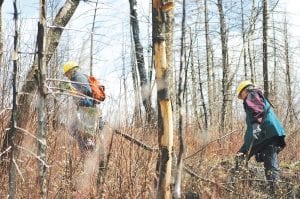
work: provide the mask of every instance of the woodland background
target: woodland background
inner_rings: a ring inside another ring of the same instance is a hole
[[[234,168],[234,156],[242,143],[245,126],[242,102],[236,98],[236,87],[240,81],[250,79],[263,88],[266,95],[272,103],[287,132],[287,146],[279,155],[281,171],[280,198],[300,198],[299,89],[299,38],[293,34],[300,26],[290,21],[294,14],[286,11],[286,1],[276,0],[251,1],[237,0],[194,0],[184,1],[162,0],[144,1],[68,0],[12,1],[0,0],[1,9],[0,76],[0,119],[1,169],[0,198],[208,198],[266,198],[268,194],[265,186],[263,166],[250,159],[249,169],[236,172]],[[80,154],[77,143],[68,133],[69,122],[76,109],[69,93],[58,91],[59,82],[64,81],[62,66],[67,60],[74,60],[80,63],[85,74],[94,74],[106,87],[107,98],[98,108],[102,110],[105,126],[97,140],[97,150],[89,154]]]

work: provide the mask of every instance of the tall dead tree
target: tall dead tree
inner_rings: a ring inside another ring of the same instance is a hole
[[[53,25],[47,34],[47,39],[46,44],[47,48],[46,51],[47,53],[45,61],[47,65],[56,49],[59,43],[60,38],[64,28],[67,24],[74,13],[79,4],[79,0],[66,0],[66,1],[57,14],[53,22]],[[32,94],[37,88],[36,80],[37,76],[37,60],[35,60],[31,68],[27,74],[25,83],[22,87],[21,92],[18,99],[17,115],[17,125],[22,128],[26,129],[27,125],[30,120],[28,120],[28,115],[30,112],[32,106],[33,98]],[[6,133],[5,137],[1,151],[5,151],[8,147],[8,140],[12,139],[12,134]],[[17,144],[21,144],[23,139],[23,133],[17,133],[13,141]],[[3,155],[0,160],[1,165],[3,163],[2,159],[6,157]],[[8,152],[6,156],[11,156]]]
[[[37,38],[38,54],[37,62],[38,64],[37,78],[38,90],[38,119],[37,140],[37,144],[38,148],[37,153],[38,157],[40,158],[38,162],[38,181],[40,188],[40,198],[47,198],[47,169],[46,165],[47,159],[46,160],[47,154],[47,142],[46,119],[46,92],[47,94],[45,82],[46,78],[46,73],[45,50],[45,46],[46,20],[46,0],[40,0],[40,9]]]
[[[171,178],[171,164],[172,160],[173,138],[173,127],[172,110],[170,90],[170,85],[171,83],[170,78],[172,73],[167,62],[167,58],[166,51],[170,50],[166,48],[166,23],[165,19],[166,13],[172,11],[174,8],[174,0],[152,0],[152,36],[154,52],[154,62],[156,73],[157,92],[158,110],[158,139],[160,151],[159,155],[158,164],[158,172],[159,172],[157,188],[157,198],[170,198],[171,194],[170,186]]]
[[[130,8],[130,21],[132,32],[132,34],[134,42],[136,59],[138,71],[140,82],[140,89],[142,100],[143,105],[145,109],[146,114],[147,122],[150,122],[152,120],[152,116],[154,113],[154,111],[151,106],[151,94],[150,83],[147,76],[143,51],[143,47],[140,41],[139,34],[139,26],[137,12],[137,4],[136,0],[129,0]]]
[[[91,34],[90,43],[90,74],[92,77],[93,73],[93,56],[94,50],[93,52],[94,44],[94,35],[95,27],[95,23],[97,12],[98,0],[96,2],[96,3],[94,11],[92,26]]]
[[[287,117],[289,114],[289,123],[292,124],[294,119],[292,114],[294,111],[292,104],[292,98],[291,83],[290,68],[289,51],[288,33],[287,25],[287,21],[285,16],[284,29],[284,53],[285,69],[285,77],[287,92],[287,99],[288,103],[287,112]]]
[[[2,63],[3,59],[2,61],[3,55],[3,40],[2,36],[3,38],[2,33],[2,7],[4,0],[0,0],[0,67],[2,67]]]
[[[264,90],[264,94],[267,98],[269,95],[269,86],[268,69],[268,16],[268,0],[263,0],[263,74]]]
[[[208,9],[207,0],[204,0],[204,8],[205,32],[206,58],[207,77],[207,84],[208,102],[208,110],[210,117],[210,122],[211,124],[213,120],[213,116],[212,109],[213,105],[212,103],[214,99],[213,90],[212,86],[214,86],[212,83],[213,74],[212,67],[212,56],[211,43],[209,35],[209,30],[208,13]]]
[[[273,68],[274,66],[273,72],[274,70],[273,77],[273,83],[272,94],[274,97],[274,99],[277,99],[277,93],[278,87],[276,81],[278,77],[276,76],[278,76],[277,71],[278,73],[278,68],[277,61],[278,63],[277,56],[278,56],[277,54],[276,31],[274,15],[273,11],[272,13],[272,24],[273,32],[272,30],[273,34],[273,56],[274,62],[273,60],[274,65]]]
[[[244,69],[244,78],[245,80],[248,79],[247,70],[247,65],[246,48],[246,35],[245,28],[244,13],[243,6],[244,8],[243,0],[241,0],[241,18],[242,22],[241,26],[242,30],[242,35],[243,49],[243,53]]]
[[[10,129],[8,132],[9,136],[10,134],[10,139],[8,139],[8,148],[6,149],[10,150],[9,157],[10,161],[9,166],[9,190],[8,197],[9,199],[13,199],[15,198],[16,188],[16,161],[17,154],[16,156],[17,147],[16,142],[15,144],[14,139],[16,135],[17,129],[16,131],[17,123],[17,82],[18,60],[18,44],[19,40],[18,25],[18,17],[17,0],[13,0],[14,14],[14,29],[15,27],[14,42],[13,63],[13,80],[12,84],[13,92],[12,101],[13,99],[13,104],[11,118],[11,125]]]
[[[229,79],[229,74],[228,53],[228,43],[227,45],[228,39],[224,13],[222,0],[218,0],[217,4],[219,13],[220,25],[221,42],[222,50],[222,66],[223,70],[222,83],[222,103],[220,129],[221,132],[224,132],[225,129],[227,124],[226,121],[228,120],[229,108],[228,108],[230,104],[230,85],[231,83]]]
[[[252,4],[249,28],[248,30],[247,37],[247,52],[249,61],[250,77],[250,78],[252,82],[256,82],[255,74],[254,63],[252,54],[252,50],[251,45],[253,42],[253,38],[252,38],[254,31],[254,29],[257,17],[259,12],[256,7],[255,4],[255,0],[252,0]]]
[[[181,198],[181,180],[182,178],[183,160],[185,152],[185,132],[183,128],[184,127],[183,114],[183,106],[185,87],[184,89],[185,73],[184,75],[185,69],[184,71],[185,63],[185,31],[186,33],[185,27],[186,23],[185,20],[186,15],[185,0],[183,0],[182,5],[182,14],[181,33],[181,37],[180,58],[180,67],[179,71],[178,92],[178,98],[179,120],[179,151],[178,155],[176,172],[175,179],[174,198]]]

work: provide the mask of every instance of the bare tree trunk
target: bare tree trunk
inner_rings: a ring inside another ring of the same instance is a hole
[[[63,29],[67,24],[74,13],[76,9],[79,4],[79,0],[67,0],[63,6],[59,11],[56,16],[53,23],[54,27],[49,30],[47,34],[47,46],[46,65],[47,65],[52,56],[56,49],[59,43],[60,37],[63,31]],[[21,90],[22,94],[20,94],[18,99],[17,116],[17,123],[19,127],[26,129],[27,123],[31,120],[28,120],[28,113],[30,113],[31,105],[33,98],[31,94],[36,90],[37,86],[36,81],[37,73],[37,60],[34,60],[33,66],[31,68],[26,77],[26,82],[23,86]],[[6,141],[12,138],[8,132],[5,137],[1,151],[5,151],[8,146]],[[20,133],[15,136],[14,141],[17,144],[21,144],[24,136]],[[5,156],[1,156],[0,162],[2,165],[2,161]],[[10,156],[8,152],[7,156]]]
[[[247,35],[247,41],[248,45],[247,46],[247,50],[249,61],[250,74],[250,78],[252,82],[255,82],[255,74],[253,61],[251,51],[252,38],[254,30],[255,22],[257,15],[257,14],[255,15],[256,8],[255,5],[255,0],[253,0],[252,3],[251,14],[250,18],[250,22],[249,29]]]
[[[268,32],[268,0],[263,0],[263,72],[264,90],[264,94],[267,98],[269,95],[269,87],[268,70]]]
[[[273,71],[274,71],[273,77],[273,81],[272,96],[275,98],[273,99],[277,99],[277,82],[276,84],[277,80],[277,69],[278,71],[277,62],[277,51],[276,36],[275,31],[276,31],[275,29],[274,16],[272,12],[272,18],[273,34],[273,55],[274,63],[274,67]]]
[[[220,131],[224,133],[224,131],[227,125],[228,113],[228,109],[230,102],[230,94],[229,90],[230,86],[229,75],[228,54],[227,39],[228,41],[227,34],[225,20],[223,9],[223,7],[222,0],[218,0],[218,7],[220,19],[220,32],[221,36],[222,54],[222,66],[223,70],[222,85],[222,94],[223,98],[222,101],[221,118],[221,122]]]
[[[196,79],[196,73],[197,75],[195,68],[194,59],[194,55],[192,41],[192,35],[190,35],[190,43],[191,61],[191,74],[190,72],[192,83],[192,88],[191,92],[192,100],[192,109],[194,116],[196,122],[198,126],[194,130],[198,132],[202,131],[201,130],[200,113],[197,106],[198,106],[198,103],[196,102],[200,101],[198,99],[198,85]],[[191,31],[190,34],[192,34]]]
[[[207,131],[208,127],[208,115],[206,106],[204,96],[203,89],[203,85],[201,75],[200,58],[198,58],[198,67],[199,83],[199,87],[201,102],[201,106],[203,107],[204,119],[204,126],[205,132]]]
[[[158,108],[158,120],[159,132],[158,139],[160,150],[158,161],[159,169],[159,176],[158,183],[157,198],[162,198],[166,199],[171,197],[171,193],[170,187],[171,177],[172,149],[173,149],[173,126],[172,111],[170,89],[170,80],[171,70],[167,61],[167,55],[166,51],[169,51],[171,49],[166,49],[166,29],[165,13],[174,9],[174,1],[158,0],[152,0],[152,27],[154,54],[154,62],[156,73],[157,92]]]
[[[5,0],[0,0],[0,67],[2,67],[3,55],[3,39],[2,24],[2,5],[4,1]]]
[[[8,147],[10,148],[10,152],[9,156],[10,160],[9,165],[9,193],[8,197],[9,199],[13,199],[15,198],[16,188],[16,164],[15,160],[17,156],[16,144],[14,141],[15,135],[16,137],[17,116],[17,87],[18,55],[18,34],[19,36],[18,29],[18,17],[17,0],[13,0],[14,14],[14,21],[15,29],[14,42],[13,63],[13,97],[13,103],[11,119],[11,127],[8,133],[10,135],[10,139],[8,139]]]
[[[38,118],[37,141],[38,149],[37,154],[40,159],[38,162],[38,181],[40,188],[40,198],[47,198],[47,169],[46,165],[47,159],[47,146],[46,115],[46,88],[45,84],[46,76],[46,70],[45,53],[46,55],[45,48],[45,44],[46,38],[45,34],[46,26],[46,0],[40,0],[40,17],[38,25],[38,34],[37,38],[38,54],[38,77],[37,81],[39,94],[38,103],[39,101],[38,108]]]
[[[207,83],[208,101],[208,110],[210,117],[210,123],[212,123],[213,119],[212,106],[213,108],[212,102],[214,98],[213,96],[212,79],[213,78],[212,75],[213,71],[212,70],[212,60],[211,62],[212,57],[211,46],[209,34],[208,12],[207,0],[204,0],[204,4],[205,24],[205,34],[206,52],[206,58],[207,76]]]
[[[151,106],[151,92],[149,80],[148,80],[146,71],[144,58],[143,53],[143,47],[140,41],[139,34],[139,27],[137,14],[136,7],[137,9],[137,4],[136,0],[129,0],[130,8],[130,21],[132,29],[132,33],[134,41],[136,58],[138,69],[140,80],[140,89],[142,100],[143,105],[145,109],[147,121],[149,124],[152,120],[152,116],[154,113],[154,111]]]
[[[128,87],[126,82],[127,80],[126,76],[127,76],[126,74],[125,59],[126,50],[124,40],[123,42],[122,59],[122,80],[124,91],[124,95],[125,101],[124,99],[125,105],[125,125],[128,126],[128,106],[127,87]]]
[[[289,123],[292,124],[293,124],[294,120],[293,115],[292,95],[291,86],[290,69],[289,54],[289,49],[287,24],[286,18],[285,16],[284,31],[284,49],[285,61],[286,69],[285,73],[286,75],[285,80],[286,78],[287,97],[288,104],[287,111],[287,117],[289,113],[290,120]]]
[[[182,12],[181,35],[182,33],[181,38],[180,59],[180,69],[179,73],[178,92],[178,98],[179,120],[179,152],[177,161],[177,165],[175,178],[174,199],[181,198],[181,181],[182,177],[183,159],[185,152],[185,132],[183,128],[184,124],[183,117],[183,105],[185,88],[183,86],[185,80],[186,82],[184,71],[185,63],[185,57],[184,53],[185,47],[185,31],[186,33],[185,26],[186,24],[185,19],[186,15],[185,0],[183,0],[182,5]]]
[[[244,16],[243,5],[244,7],[243,2],[243,0],[241,0],[241,12],[242,28],[242,33],[243,49],[243,53],[244,69],[244,76],[245,80],[248,79],[247,68],[247,64],[246,49],[246,38],[245,40],[246,32],[245,34]]]
[[[96,3],[94,11],[92,26],[91,34],[90,43],[90,74],[92,77],[93,73],[93,55],[94,51],[93,53],[94,36],[95,27],[95,23],[97,12],[97,10],[98,0],[96,2]]]
[[[135,104],[134,107],[134,113],[133,118],[134,116],[134,121],[138,123],[138,124],[142,124],[141,109],[141,104],[140,99],[141,97],[139,93],[138,77],[137,70],[136,61],[136,57],[134,53],[135,51],[133,48],[134,45],[132,39],[131,40],[132,45],[131,50],[131,67],[133,83],[134,93]]]

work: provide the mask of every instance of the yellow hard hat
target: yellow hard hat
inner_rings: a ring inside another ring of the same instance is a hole
[[[77,63],[73,61],[69,61],[65,63],[63,67],[64,73],[66,73],[70,70],[74,68],[79,66],[78,63]]]
[[[246,81],[242,81],[237,88],[237,94],[238,98],[240,98],[240,94],[243,89],[251,85],[255,85],[249,80],[244,80]]]

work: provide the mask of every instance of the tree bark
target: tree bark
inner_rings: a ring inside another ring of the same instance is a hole
[[[167,63],[167,51],[171,50],[166,48],[166,29],[165,12],[171,12],[174,8],[174,1],[170,1],[152,0],[152,29],[154,53],[154,62],[156,73],[157,92],[158,108],[158,139],[160,151],[158,160],[159,174],[157,189],[157,198],[170,198],[171,194],[170,186],[171,178],[172,148],[173,150],[173,126],[172,111],[170,89],[170,82],[171,69],[168,65],[172,63]]]
[[[229,112],[228,108],[230,103],[230,93],[229,91],[231,82],[229,80],[229,71],[228,58],[227,33],[225,19],[223,8],[222,0],[218,0],[218,7],[220,19],[220,32],[221,36],[222,56],[222,66],[223,70],[222,85],[222,102],[220,131],[223,133],[227,125],[227,121]]]
[[[93,73],[93,53],[94,53],[93,49],[94,39],[95,23],[97,12],[97,10],[98,0],[96,2],[96,3],[94,11],[92,26],[91,34],[90,43],[90,74],[92,77]]]
[[[47,142],[46,119],[46,88],[45,84],[46,76],[46,72],[45,53],[46,55],[45,48],[45,41],[46,35],[45,37],[46,23],[46,0],[40,0],[40,17],[38,25],[38,35],[37,37],[38,55],[37,61],[38,65],[38,77],[37,81],[39,94],[38,103],[38,120],[37,139],[38,137],[37,144],[38,148],[37,155],[43,161],[38,161],[38,181],[40,188],[40,198],[47,198],[47,169],[46,165],[47,159]]]
[[[2,24],[2,7],[4,0],[0,0],[0,67],[2,67],[3,55],[3,39]]]
[[[149,80],[148,80],[145,66],[145,62],[143,52],[143,47],[140,41],[139,34],[139,26],[137,13],[136,8],[137,8],[137,4],[136,0],[129,0],[130,8],[130,20],[132,31],[133,38],[135,46],[135,52],[138,70],[139,75],[140,79],[140,89],[142,100],[143,105],[145,109],[147,122],[149,123],[153,120],[152,116],[154,113],[154,111],[151,105],[151,92]]]
[[[287,22],[285,17],[284,30],[284,51],[285,63],[286,67],[285,70],[286,75],[285,80],[286,78],[287,97],[288,104],[287,111],[287,115],[288,117],[288,113],[290,118],[289,123],[292,124],[294,123],[293,113],[294,111],[292,104],[292,98],[291,83],[290,70],[289,53],[288,33],[287,30]]]
[[[269,93],[269,86],[268,69],[268,16],[268,0],[263,0],[263,72],[264,90],[264,94],[268,99]]]
[[[9,199],[13,199],[15,198],[16,188],[16,164],[15,160],[17,156],[16,150],[16,144],[14,141],[15,135],[16,137],[17,116],[17,82],[18,60],[18,44],[19,40],[18,25],[18,17],[17,0],[13,0],[14,14],[14,23],[15,27],[14,42],[13,63],[13,86],[12,84],[13,90],[13,104],[11,118],[11,127],[8,133],[10,136],[10,138],[7,143],[10,150],[9,156],[10,160],[9,165],[9,190],[8,197]]]
[[[242,34],[243,48],[243,53],[244,69],[244,79],[246,80],[248,79],[247,66],[246,48],[246,41],[245,36],[246,38],[245,27],[244,14],[243,5],[244,7],[243,2],[243,0],[241,0],[241,12],[242,28],[241,26],[242,30]]]
[[[131,49],[131,70],[133,83],[134,93],[135,104],[134,107],[134,115],[133,113],[134,120],[136,123],[137,124],[142,124],[141,104],[140,100],[141,98],[139,90],[138,79],[137,69],[136,62],[135,50],[133,48],[134,45],[132,39],[131,40],[131,44],[132,42]]]
[[[277,83],[277,73],[278,69],[277,60],[277,49],[276,36],[276,32],[275,23],[273,12],[272,15],[272,19],[273,35],[273,55],[274,63],[274,67],[273,71],[274,71],[273,77],[273,81],[272,94],[274,100],[277,99],[277,90],[278,92],[277,86],[278,88],[276,81]]]
[[[254,30],[255,22],[257,18],[258,14],[258,10],[255,14],[256,9],[257,10],[255,6],[255,0],[253,0],[252,3],[251,14],[250,18],[250,22],[249,29],[247,35],[247,51],[249,60],[250,78],[252,82],[256,82],[255,74],[255,70],[254,66],[253,59],[251,51],[252,51],[251,47],[252,41],[253,43],[252,38]]]
[[[181,35],[182,33],[181,38],[180,59],[179,77],[178,86],[178,98],[179,120],[179,151],[178,155],[176,172],[175,179],[174,198],[176,199],[181,198],[181,183],[182,175],[183,163],[183,159],[185,152],[185,132],[183,128],[184,124],[183,117],[183,105],[185,88],[184,87],[185,76],[184,71],[185,73],[184,67],[186,67],[185,62],[185,31],[186,33],[185,27],[186,11],[185,4],[185,0],[183,0],[182,5],[182,12]]]
[[[208,9],[207,0],[204,0],[204,11],[205,29],[205,35],[206,53],[206,58],[207,76],[207,84],[208,102],[208,110],[210,118],[210,123],[212,123],[213,119],[212,107],[213,107],[212,103],[214,98],[212,84],[213,73],[212,68],[212,60],[211,62],[212,56],[211,47],[211,43],[209,35],[209,31],[208,14]]]

